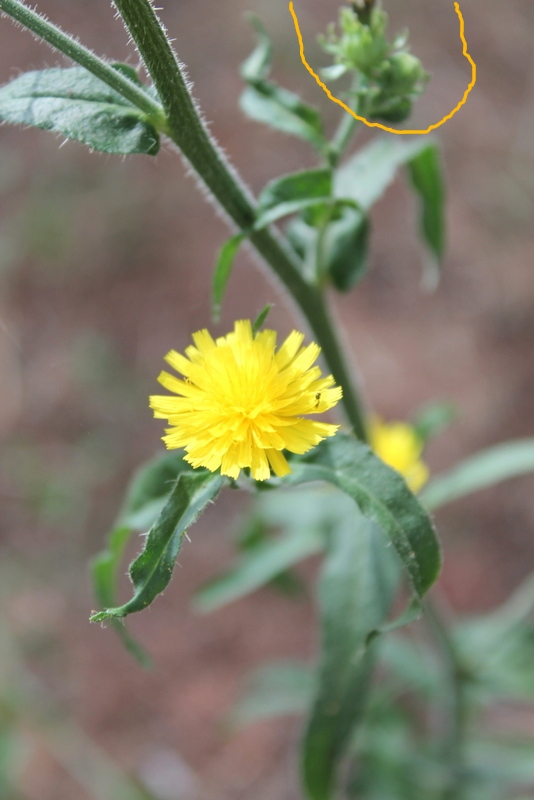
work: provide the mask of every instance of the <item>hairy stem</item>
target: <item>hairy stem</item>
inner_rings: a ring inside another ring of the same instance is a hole
[[[148,95],[145,91],[90,50],[82,45],[43,16],[27,7],[17,0],[0,0],[0,13],[4,13],[16,21],[72,60],[82,66],[148,115],[159,129],[165,131],[165,120],[161,106]]]
[[[462,789],[464,764],[463,759],[463,749],[465,736],[466,708],[464,685],[464,676],[461,661],[454,642],[451,636],[448,624],[438,605],[427,597],[424,608],[426,620],[440,649],[448,686],[448,697],[447,718],[443,757],[448,767],[449,775],[442,796],[442,800],[460,800]]]
[[[160,96],[168,122],[168,135],[177,145],[223,209],[241,230],[250,230],[256,215],[256,204],[254,198],[231,167],[209,133],[192,98],[179,63],[149,0],[113,0],[115,5],[135,43]],[[343,387],[343,400],[345,411],[356,435],[362,439],[366,439],[365,417],[347,365],[321,293],[302,277],[299,259],[283,238],[273,228],[250,233],[249,239],[290,293],[307,319],[322,349],[323,355],[337,383]]]

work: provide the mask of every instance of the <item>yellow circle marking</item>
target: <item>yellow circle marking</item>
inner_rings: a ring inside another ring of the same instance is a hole
[[[472,77],[462,99],[452,111],[437,123],[431,125],[425,130],[397,130],[377,122],[371,122],[357,114],[341,100],[333,95],[317,74],[308,63],[306,59],[303,40],[293,2],[289,2],[289,9],[293,19],[299,43],[301,60],[306,69],[315,79],[318,84],[332,101],[340,106],[355,118],[371,128],[377,128],[398,135],[421,135],[426,134],[438,128],[454,116],[465,103],[476,82],[477,72],[476,64],[468,52],[464,31],[464,20],[458,2],[453,3],[460,22],[460,36],[463,46],[463,54],[470,64],[472,71]]]

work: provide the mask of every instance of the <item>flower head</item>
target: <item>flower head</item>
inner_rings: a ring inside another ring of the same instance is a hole
[[[421,459],[424,443],[413,427],[403,422],[385,423],[374,417],[369,427],[370,446],[379,457],[387,464],[402,474],[412,491],[417,493],[428,480],[429,474],[427,466]]]
[[[214,341],[206,329],[193,334],[194,345],[187,348],[184,356],[173,350],[164,358],[185,380],[162,371],[158,381],[176,396],[152,396],[149,401],[155,417],[167,419],[170,426],[163,439],[168,449],[185,448],[185,458],[194,468],[203,467],[237,479],[242,468],[249,468],[255,480],[269,479],[272,469],[278,477],[292,472],[282,450],[304,454],[326,437],[333,436],[339,426],[307,419],[305,415],[322,413],[336,405],[342,395],[342,389],[335,386],[332,376],[322,377],[320,368],[313,365],[321,350],[315,343],[302,347],[304,335],[294,330],[277,350],[275,330],[263,330],[254,337],[250,321],[236,321],[233,332]]]

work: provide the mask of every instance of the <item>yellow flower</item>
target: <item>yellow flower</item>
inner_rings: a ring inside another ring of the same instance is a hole
[[[429,471],[426,465],[421,459],[424,443],[413,428],[404,422],[384,423],[377,418],[373,418],[369,427],[370,446],[379,457],[387,464],[402,474],[412,491],[417,493],[428,480]]]
[[[241,469],[249,467],[255,480],[269,479],[271,467],[278,477],[292,472],[282,450],[303,454],[327,437],[333,436],[340,426],[304,419],[303,415],[321,413],[333,407],[342,396],[342,389],[335,386],[332,376],[322,378],[320,368],[313,365],[321,350],[315,343],[302,347],[304,335],[294,330],[276,352],[276,331],[264,330],[254,337],[250,321],[236,321],[233,332],[214,341],[206,329],[193,334],[194,345],[187,348],[184,356],[172,350],[164,359],[186,379],[182,380],[164,371],[157,380],[176,396],[152,396],[149,401],[155,417],[167,419],[170,425],[163,440],[169,449],[185,448],[185,458],[194,468],[203,467],[237,479]]]

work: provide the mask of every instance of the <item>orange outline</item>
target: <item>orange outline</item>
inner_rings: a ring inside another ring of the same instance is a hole
[[[289,10],[293,19],[299,43],[301,60],[306,69],[315,79],[318,84],[332,101],[339,105],[356,119],[362,122],[369,127],[376,128],[398,135],[425,135],[438,128],[454,116],[465,103],[469,94],[475,85],[477,77],[477,66],[467,50],[467,44],[464,33],[464,21],[458,1],[454,3],[455,9],[460,21],[460,36],[463,46],[463,54],[472,66],[472,77],[462,99],[454,109],[439,122],[430,126],[425,130],[397,130],[383,125],[377,122],[370,122],[357,114],[338,98],[334,96],[307,62],[305,55],[303,40],[293,2],[289,2]]]

